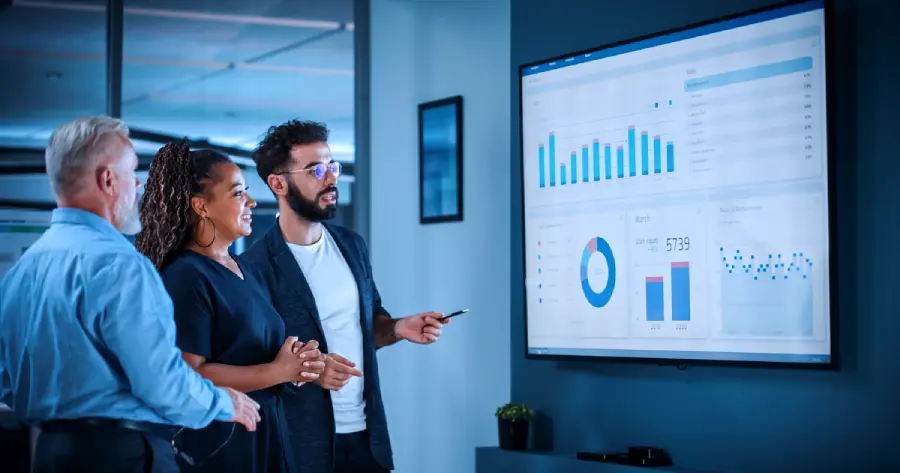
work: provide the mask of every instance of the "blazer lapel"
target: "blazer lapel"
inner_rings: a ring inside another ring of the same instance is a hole
[[[359,252],[354,243],[345,241],[343,235],[338,231],[327,225],[326,227],[334,240],[337,244],[355,279],[360,288],[364,280],[364,272],[362,268],[360,259],[358,256]]]
[[[308,282],[287,245],[281,232],[280,226],[276,223],[270,231],[270,242],[275,266],[281,273],[288,285],[293,289],[322,336],[324,338],[324,332],[313,294]],[[324,343],[324,339],[320,344]]]
[[[367,306],[369,305],[368,296],[365,290],[365,273],[359,256],[360,252],[354,243],[346,241],[341,232],[327,225],[326,227],[339,248],[353,275],[359,292],[360,316],[361,326],[366,336],[364,340],[370,339],[368,335],[370,324]]]

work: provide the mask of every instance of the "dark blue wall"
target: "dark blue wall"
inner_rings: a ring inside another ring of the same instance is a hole
[[[513,178],[512,287],[512,400],[529,403],[542,414],[533,436],[536,446],[566,452],[651,444],[668,448],[681,465],[733,473],[752,473],[858,471],[900,464],[895,452],[900,441],[900,151],[900,27],[897,0],[836,0],[836,157],[838,164],[838,282],[841,366],[839,373],[763,368],[690,367],[686,370],[633,363],[535,361],[524,359],[522,242],[521,237],[521,182]],[[520,176],[517,65],[772,4],[762,0],[648,0],[593,1],[585,0],[515,0],[511,8],[513,125],[513,176]]]

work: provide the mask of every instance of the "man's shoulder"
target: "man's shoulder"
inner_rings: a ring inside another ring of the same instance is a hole
[[[26,251],[20,262],[24,264],[38,266],[42,264],[65,265],[76,265],[88,271],[93,271],[108,267],[123,266],[137,267],[144,269],[156,270],[150,260],[125,239],[117,239],[102,235],[90,234],[86,236],[76,233],[67,238],[60,237],[59,232],[52,232],[58,229],[51,229]]]
[[[81,255],[81,267],[87,280],[97,284],[113,285],[117,284],[121,287],[144,286],[149,285],[162,287],[162,279],[157,269],[148,257],[135,249],[127,246],[116,245],[105,248],[96,248]],[[127,278],[122,277],[127,274]]]
[[[339,238],[343,241],[348,242],[352,242],[356,244],[365,244],[364,240],[360,234],[353,230],[347,227],[329,223],[324,226],[333,236]]]
[[[155,283],[160,278],[151,261],[133,247],[100,240],[92,241],[90,245],[82,244],[76,238],[71,242],[51,241],[37,243],[24,254],[4,278],[3,286],[27,284],[36,287],[48,287],[63,286],[78,281],[82,284],[92,287],[105,287],[140,284],[148,282]]]
[[[240,261],[259,275],[265,277],[269,275],[273,269],[273,263],[272,261],[274,256],[270,239],[272,238],[271,229],[266,232],[262,238],[255,242],[238,256]]]
[[[252,265],[257,265],[268,262],[271,257],[271,251],[267,240],[269,235],[267,233],[263,238],[257,241],[240,254],[240,259]]]
[[[82,247],[74,246],[76,252],[80,253],[83,260],[103,264],[118,264],[138,267],[155,271],[155,267],[148,257],[129,244],[117,243],[91,245],[91,247]]]

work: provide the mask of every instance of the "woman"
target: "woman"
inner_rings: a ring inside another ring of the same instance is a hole
[[[233,424],[216,422],[199,431],[183,430],[176,435],[175,445],[183,471],[237,471],[251,473],[298,473],[292,465],[280,392],[285,383],[300,383],[316,379],[325,368],[315,341],[302,345],[293,337],[286,337],[283,320],[272,305],[262,280],[228,250],[236,239],[251,234],[251,212],[257,203],[249,196],[242,172],[228,157],[211,150],[190,151],[188,141],[164,145],[153,159],[145,189],[141,214],[142,231],[136,238],[136,247],[158,267],[174,304],[178,346],[183,350],[183,358],[203,376],[219,386],[229,387],[247,393],[259,403],[261,420],[255,432],[232,428]]]

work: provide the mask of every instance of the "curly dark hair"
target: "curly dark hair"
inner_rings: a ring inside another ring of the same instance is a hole
[[[304,121],[294,119],[277,126],[270,127],[260,142],[253,154],[253,159],[256,165],[257,171],[261,179],[266,182],[269,175],[282,171],[290,161],[290,151],[293,146],[322,142],[327,142],[329,135],[329,129],[322,123],[311,121]]]
[[[226,155],[212,150],[201,150],[191,151],[189,141],[183,139],[180,143],[170,142],[158,151],[151,164],[144,192],[141,210],[142,231],[136,236],[135,245],[138,250],[150,259],[157,269],[162,269],[172,254],[183,246],[187,237],[191,236],[198,219],[191,209],[191,197],[204,194],[206,184],[214,178],[212,172],[215,165],[233,162]]]

